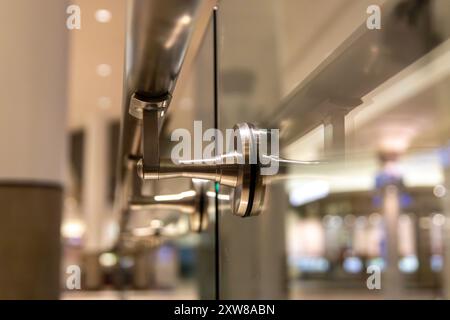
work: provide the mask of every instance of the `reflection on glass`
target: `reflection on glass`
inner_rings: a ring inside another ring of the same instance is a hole
[[[252,121],[263,127],[280,129],[280,158],[280,174],[266,178],[269,190],[266,201],[266,210],[252,223],[224,218],[221,228],[221,251],[228,253],[221,256],[223,296],[229,298],[289,297],[294,298],[380,298],[442,297],[448,291],[441,277],[445,271],[445,229],[449,206],[447,189],[450,185],[450,90],[450,28],[442,22],[450,17],[450,8],[441,1],[429,1],[418,7],[407,1],[378,1],[385,9],[385,24],[379,33],[364,30],[365,10],[373,1],[295,1],[250,1],[244,4],[231,0],[221,6],[221,84],[219,112],[220,126],[226,128],[237,122]],[[369,290],[366,285],[368,266],[377,266],[382,272],[382,290]],[[279,283],[286,273],[289,280],[287,291]],[[287,268],[279,263],[281,252],[285,252]]]

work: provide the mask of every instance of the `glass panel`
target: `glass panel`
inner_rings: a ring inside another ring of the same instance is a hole
[[[277,175],[264,177],[268,187],[264,210],[259,216],[244,219],[232,216],[226,206],[220,206],[220,297],[225,299],[302,298],[425,298],[448,297],[449,288],[442,279],[448,278],[444,251],[445,245],[444,228],[449,217],[449,189],[450,86],[450,6],[444,1],[286,0],[229,0],[221,3],[219,10],[219,127],[223,130],[244,121],[266,128],[280,128],[280,170]],[[370,30],[368,24],[381,6],[381,28]]]

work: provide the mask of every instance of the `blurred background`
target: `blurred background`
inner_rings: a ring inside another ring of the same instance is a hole
[[[208,185],[208,226],[203,233],[190,232],[185,214],[176,210],[154,210],[131,213],[124,228],[120,223],[122,213],[115,208],[118,159],[127,69],[127,25],[132,1],[120,0],[0,0],[0,151],[0,298],[49,299],[244,299],[450,299],[450,53],[450,8],[448,0],[245,0],[207,1],[218,6],[215,30],[212,13],[188,72],[178,84],[161,136],[162,154],[170,154],[170,134],[174,129],[185,128],[192,132],[194,119],[203,121],[203,130],[214,127],[216,118],[220,129],[232,128],[235,123],[248,121],[262,128],[280,128],[280,173],[266,178],[267,190],[264,209],[260,216],[244,219],[231,215],[228,189]],[[192,187],[190,180],[179,179],[138,185],[148,195],[178,195]],[[369,5],[381,6],[381,29],[369,30],[366,25]],[[81,29],[66,29],[67,9],[72,4],[81,9]],[[381,271],[381,290],[367,289],[368,266],[377,266]],[[81,289],[68,287],[74,264],[81,270]],[[218,79],[218,91],[214,89],[215,75]],[[185,24],[196,23],[193,15]],[[132,237],[118,237],[125,231]]]

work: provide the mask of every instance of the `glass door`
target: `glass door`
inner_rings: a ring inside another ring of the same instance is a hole
[[[278,174],[263,177],[266,188],[264,208],[258,216],[243,218],[229,214],[230,206],[219,204],[219,271],[219,298],[224,299],[292,299],[425,298],[448,297],[448,240],[445,232],[449,217],[449,187],[450,89],[450,8],[446,1],[322,0],[314,1],[229,0],[220,2],[217,21],[218,57],[218,128],[224,130],[247,121],[264,129],[279,129],[279,153],[273,159],[279,163]],[[218,194],[227,194],[226,188],[221,187]]]

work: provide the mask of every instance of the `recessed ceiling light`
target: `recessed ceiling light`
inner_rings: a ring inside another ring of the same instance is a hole
[[[98,22],[103,23],[107,23],[111,20],[112,16],[112,13],[108,10],[104,9],[100,9],[95,12],[95,17]]]
[[[99,97],[97,102],[99,107],[102,109],[109,109],[111,107],[112,101],[110,97],[109,97],[103,96],[105,97]]]
[[[102,77],[106,77],[110,75],[112,72],[112,67],[108,64],[99,64],[96,69],[97,74]]]

